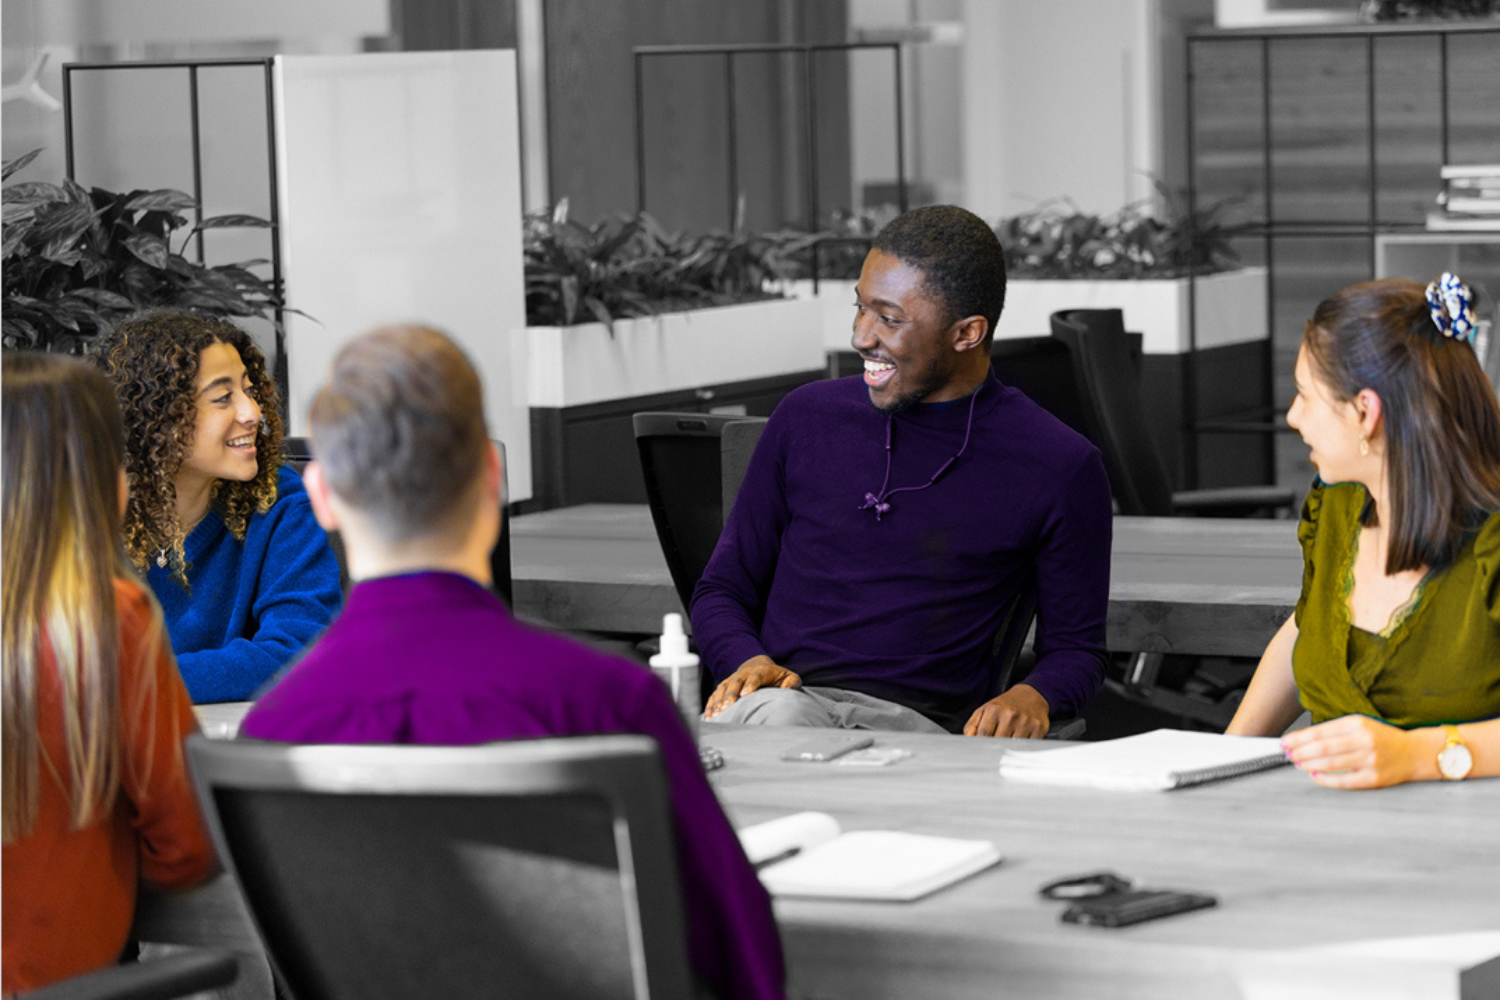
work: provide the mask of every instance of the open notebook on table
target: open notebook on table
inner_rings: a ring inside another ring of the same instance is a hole
[[[1233,777],[1289,763],[1276,737],[1246,737],[1177,730],[1160,729],[1138,735],[1050,750],[1024,751],[1007,750],[1002,756],[998,770],[1005,779],[1025,782],[1118,790],[1165,790]]]
[[[912,901],[997,864],[1002,858],[993,843],[890,831],[841,831],[835,818],[820,812],[803,812],[742,829],[738,835],[749,859],[757,866],[762,883],[774,895],[896,901]]]

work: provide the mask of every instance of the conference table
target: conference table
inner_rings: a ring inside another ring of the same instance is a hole
[[[812,998],[1015,997],[1282,1000],[1299,997],[1500,997],[1500,877],[1495,830],[1500,829],[1500,780],[1419,784],[1363,793],[1323,789],[1292,766],[1171,792],[1108,792],[1007,782],[996,771],[1002,751],[1043,752],[1056,744],[940,735],[878,734],[875,746],[908,750],[913,755],[885,768],[785,762],[778,755],[806,730],[703,724],[700,741],[721,750],[727,762],[709,778],[737,827],[808,810],[830,813],[844,830],[883,829],[992,841],[1003,856],[1001,864],[912,903],[887,903],[779,898],[774,904],[786,953],[792,995]],[[1120,929],[1065,924],[1058,919],[1065,904],[1040,898],[1037,889],[1048,880],[1108,869],[1148,887],[1203,891],[1218,897],[1218,907]],[[144,899],[137,927],[143,939],[217,944],[251,952],[256,946],[234,887],[226,878],[186,896]],[[231,726],[236,709],[226,705],[205,717]]]
[[[1301,583],[1302,565],[1294,520],[1123,517],[1114,518],[1107,642],[1110,650],[1257,657],[1294,607]],[[512,567],[515,609],[520,618],[566,630],[644,635],[659,633],[663,614],[682,611],[647,505],[589,504],[518,516],[511,520]]]
[[[805,731],[704,725],[702,741],[721,749],[728,762],[713,780],[737,826],[805,810],[832,813],[844,830],[885,829],[992,841],[1004,857],[1001,865],[918,901],[905,904],[778,899],[775,905],[795,992],[809,997],[1112,997],[1277,1000],[1300,997],[1421,998],[1500,996],[1500,781],[1411,785],[1365,793],[1324,789],[1292,766],[1171,792],[1108,792],[1007,782],[996,771],[1002,750],[1045,751],[1043,743],[881,733],[875,746],[910,749],[915,755],[883,769],[779,761],[778,754]],[[1219,906],[1117,930],[1061,923],[1062,903],[1041,898],[1037,888],[1051,880],[1104,869],[1138,880],[1142,887],[1193,890],[1218,896]]]

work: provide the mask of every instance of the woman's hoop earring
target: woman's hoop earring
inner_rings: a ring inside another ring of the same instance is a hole
[[[1369,444],[1367,436],[1361,436],[1359,440],[1359,450],[1361,457],[1367,456],[1369,452]]]

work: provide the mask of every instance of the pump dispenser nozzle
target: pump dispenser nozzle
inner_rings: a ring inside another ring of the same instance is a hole
[[[684,631],[682,616],[676,613],[667,613],[663,619],[663,630],[660,640],[660,653],[667,656],[678,657],[689,655],[688,638]]]

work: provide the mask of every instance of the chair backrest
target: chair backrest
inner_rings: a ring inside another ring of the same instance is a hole
[[[509,505],[504,498],[508,497],[508,467],[504,442],[493,440],[501,458],[502,474],[505,478],[502,488],[499,537],[490,557],[492,588],[508,607],[513,607],[513,577],[512,570]],[[303,437],[285,438],[283,445],[283,461],[300,474],[313,458],[308,439]],[[340,566],[341,582],[347,591],[349,584],[347,557],[341,538],[336,531],[328,536]]]
[[[992,652],[991,680],[988,697],[992,698],[1003,693],[1016,683],[1023,681],[1029,672],[1032,660],[1022,661],[1022,653],[1035,621],[1037,606],[1037,593],[1034,583],[1028,580],[1015,594],[1005,607],[993,641]]]
[[[1081,309],[1056,312],[1050,317],[1053,335],[1068,347],[1078,376],[1086,417],[1096,427],[1096,434],[1089,435],[1102,452],[1113,493],[1123,515],[1170,516],[1173,512],[1170,478],[1160,452],[1150,435],[1137,370],[1131,362],[1130,344],[1120,309]]]
[[[646,412],[633,414],[633,424],[650,510],[665,558],[684,610],[689,607],[694,586],[706,566],[721,533],[725,510],[722,499],[721,434],[726,425],[747,419],[741,416],[693,413]]]
[[[108,967],[22,994],[24,1000],[176,1000],[204,996],[233,995],[219,992],[220,988],[234,984],[239,974],[239,956],[229,951],[193,948],[184,951],[153,957],[147,961],[128,962]]]
[[[1007,604],[993,641],[989,698],[998,696],[1016,684],[1025,681],[1037,661],[1034,652],[1027,644],[1036,620],[1038,599],[1034,580],[1028,579]],[[1057,740],[1074,740],[1082,738],[1087,728],[1085,719],[1078,716],[1053,716],[1046,738]]]
[[[726,518],[731,509],[745,475],[749,462],[769,418],[753,417],[734,420],[722,428],[720,443],[722,512]]]
[[[993,342],[990,354],[992,367],[1001,382],[1019,389],[1029,398],[1074,430],[1092,440],[1095,431],[1087,417],[1070,350],[1065,342],[1050,335],[1014,338],[998,338]]]
[[[236,878],[269,956],[297,1000],[379,1000],[383,998],[527,996],[594,998],[688,997],[692,994],[666,777],[655,740],[641,735],[605,735],[456,747],[410,746],[310,746],[189,738],[188,751],[194,779],[221,856]]]

